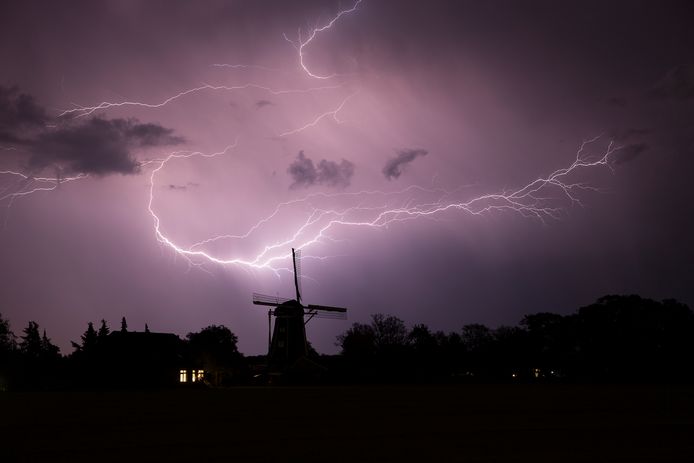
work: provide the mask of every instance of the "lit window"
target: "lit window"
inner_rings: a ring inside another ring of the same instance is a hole
[[[187,371],[185,370],[180,370],[179,375],[179,382],[183,383],[187,382]]]
[[[196,374],[198,382],[199,381],[203,381],[204,379],[204,370],[197,370],[197,374]]]

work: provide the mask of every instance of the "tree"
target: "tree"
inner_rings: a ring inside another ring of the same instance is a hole
[[[83,352],[92,352],[97,344],[98,340],[98,335],[94,327],[92,322],[88,322],[88,327],[86,331],[81,336],[81,340],[82,342],[81,347]]]
[[[238,338],[232,333],[230,329],[222,325],[211,325],[196,333],[191,332],[186,335],[191,353],[194,359],[201,364],[205,371],[210,373],[217,378],[214,382],[224,382],[225,377],[233,376],[234,370],[240,367],[240,362],[242,357],[238,350],[237,345]]]
[[[41,339],[41,354],[44,359],[49,360],[54,360],[60,358],[60,351],[59,346],[54,345],[51,341],[47,336],[45,328],[43,331],[43,335]]]
[[[110,331],[109,327],[108,327],[106,322],[103,318],[101,321],[101,325],[98,331],[97,336],[98,341],[101,343],[105,340],[108,335],[109,335]]]
[[[374,332],[377,349],[381,351],[398,349],[407,345],[408,341],[407,336],[408,334],[407,329],[403,321],[397,317],[378,313],[373,315],[371,325]]]
[[[379,355],[391,353],[402,349],[408,345],[408,334],[407,329],[403,321],[395,316],[391,316],[378,313],[373,315],[370,325],[358,323],[353,323],[352,327],[342,334],[337,337],[337,343],[342,349],[344,355],[356,357],[364,357],[376,354]]]
[[[21,337],[20,346],[20,350],[26,357],[36,359],[40,357],[42,352],[42,348],[41,337],[39,333],[39,325],[33,321],[29,321],[28,326],[23,331],[24,334]]]
[[[0,353],[13,351],[16,347],[16,339],[14,334],[11,330],[10,325],[8,320],[2,318],[2,314],[0,312]]]
[[[347,357],[354,358],[363,358],[372,356],[376,351],[376,346],[375,333],[372,326],[355,322],[346,332],[338,336],[336,344],[341,347],[342,354]]]
[[[427,326],[423,324],[417,324],[411,329],[407,337],[409,344],[417,355],[427,357],[433,355],[437,349],[438,345],[436,337],[431,332]]]
[[[121,323],[121,327],[120,331],[123,333],[127,332],[127,322],[125,317],[122,317]]]
[[[465,346],[467,351],[472,352],[482,352],[488,349],[493,340],[492,331],[484,325],[480,324],[469,324],[462,327],[462,336],[461,334],[462,341]]]

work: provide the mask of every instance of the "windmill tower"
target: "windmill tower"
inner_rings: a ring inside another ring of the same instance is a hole
[[[253,293],[253,304],[272,307],[268,312],[268,369],[271,374],[280,374],[297,366],[302,360],[306,360],[308,351],[305,326],[312,318],[346,318],[346,308],[317,305],[304,305],[301,300],[300,281],[300,267],[296,259],[300,258],[299,252],[292,248],[292,254],[296,299],[289,299]],[[274,330],[272,328],[272,319],[273,315],[275,319]]]

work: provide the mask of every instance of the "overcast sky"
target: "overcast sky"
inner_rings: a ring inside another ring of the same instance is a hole
[[[34,319],[67,354],[89,321],[107,320],[113,329],[125,315],[130,328],[185,334],[211,324],[226,324],[237,334],[244,353],[264,353],[267,341],[266,311],[251,304],[251,292],[293,296],[287,253],[301,246],[304,302],[348,307],[349,320],[311,320],[308,337],[321,352],[335,352],[334,336],[377,311],[446,331],[459,330],[465,323],[516,324],[524,314],[541,311],[569,313],[605,294],[636,293],[656,299],[675,298],[694,305],[694,225],[690,176],[694,171],[694,16],[689,2],[486,2],[364,0],[301,48],[317,29],[354,4],[346,1],[93,1],[41,2],[4,0],[0,17],[0,173],[0,311],[17,333]],[[510,194],[573,163],[585,140],[580,159],[589,164],[559,178],[571,195],[554,182],[515,203],[489,194]]]

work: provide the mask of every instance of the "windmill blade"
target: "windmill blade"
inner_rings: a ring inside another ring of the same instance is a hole
[[[274,296],[266,295],[258,293],[253,293],[253,304],[257,305],[272,306],[278,306],[285,302],[289,301],[291,299],[283,298],[278,296]]]
[[[328,312],[310,311],[306,311],[304,314],[310,316],[310,318],[334,319],[338,319],[343,320],[347,319],[347,315],[346,312]]]
[[[306,306],[306,308],[311,311],[318,311],[335,312],[339,312],[344,313],[348,310],[346,308],[329,306],[317,305],[310,305]]]
[[[300,280],[301,282],[300,273],[300,265],[301,251],[296,249],[292,248],[292,254],[294,273],[294,278],[296,293],[296,301],[301,303],[301,293]]]

